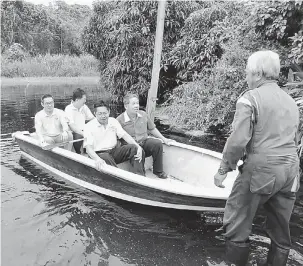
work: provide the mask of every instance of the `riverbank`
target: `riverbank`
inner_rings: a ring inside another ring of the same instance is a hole
[[[28,56],[23,58],[22,60],[14,60],[8,56],[2,56],[1,61],[1,76],[10,78],[27,77],[71,77],[94,76],[98,76],[99,74],[98,68],[99,62],[91,55],[83,55],[77,56],[63,55],[61,54],[57,55],[53,55],[48,54],[44,55],[40,55],[33,57]]]
[[[78,77],[15,77],[13,78],[1,77],[1,86],[25,85],[29,84],[33,85],[46,84],[76,84],[83,85],[90,84],[95,85],[93,84],[98,84],[100,80],[100,76],[80,76]]]

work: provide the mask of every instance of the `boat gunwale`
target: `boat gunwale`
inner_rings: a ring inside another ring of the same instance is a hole
[[[172,193],[180,195],[189,196],[200,198],[212,199],[217,200],[226,200],[228,197],[228,195],[224,196],[218,196],[219,192],[221,188],[212,188],[198,187],[192,184],[171,179],[160,179],[144,178],[143,180],[142,176],[135,174],[119,168],[107,165],[99,172],[102,173],[111,174],[112,175],[130,182],[136,183],[143,186],[152,188],[158,190]],[[69,151],[59,147],[52,148],[50,151],[54,153],[65,157],[75,161],[79,163],[90,167],[96,169],[94,160],[85,156]],[[200,153],[212,156],[218,159],[223,156],[220,153],[197,147],[175,142],[170,145],[183,148]],[[21,133],[15,132],[14,137],[30,143],[36,146],[39,146],[37,140]],[[185,185],[191,188],[190,190],[188,189],[184,190],[184,185]],[[172,190],[171,183],[176,184]],[[192,192],[196,190],[196,194]],[[205,191],[208,193],[201,193]],[[180,182],[182,186],[179,185]]]

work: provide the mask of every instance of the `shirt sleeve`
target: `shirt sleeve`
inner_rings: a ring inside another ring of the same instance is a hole
[[[68,121],[67,123],[68,119],[65,112],[62,110],[59,111],[60,119],[63,131],[67,131],[69,130]]]
[[[93,135],[88,125],[86,124],[84,128],[83,135],[84,139],[83,146],[85,148],[89,145],[93,147],[94,145],[94,140]]]
[[[231,170],[235,170],[238,162],[244,154],[246,146],[250,140],[252,136],[253,126],[253,106],[250,100],[246,97],[242,96],[237,102],[236,106],[236,110],[234,118],[232,125],[232,132],[225,145],[223,152],[223,159],[221,163],[221,167],[227,167]]]
[[[117,137],[120,139],[121,138],[126,134],[127,134],[125,130],[123,129],[121,125],[118,121],[119,120],[113,119],[112,121],[114,126],[116,130]]]
[[[85,115],[85,120],[91,120],[95,117],[94,116],[88,106],[85,105],[84,107]]]
[[[39,135],[37,136],[42,135],[42,126],[43,126],[41,118],[39,115],[39,114],[38,112],[35,116],[35,127],[36,133]]]
[[[156,129],[156,127],[153,121],[149,118],[147,114],[146,113],[147,119],[147,129],[149,130],[153,130],[155,127]]]
[[[68,123],[74,123],[73,114],[71,108],[66,107],[65,109],[65,113],[67,120]]]

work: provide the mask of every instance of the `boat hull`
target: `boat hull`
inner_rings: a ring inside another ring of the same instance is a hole
[[[134,182],[132,182],[119,176],[106,172],[101,172],[92,167],[70,157],[65,156],[59,152],[54,152],[51,150],[43,150],[38,145],[29,142],[25,140],[16,138],[23,155],[38,164],[56,174],[76,184],[102,194],[116,198],[128,201],[146,205],[168,208],[189,210],[202,211],[223,211],[226,200],[224,199],[216,199],[183,195],[150,187]],[[137,175],[135,175],[139,178],[147,178]],[[64,149],[56,148],[62,150]]]

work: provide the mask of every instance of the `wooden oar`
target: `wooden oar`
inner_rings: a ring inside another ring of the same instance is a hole
[[[67,144],[81,141],[84,141],[84,138],[80,139],[70,141],[64,142],[53,144],[49,144],[42,147],[43,150],[49,150],[54,148],[57,147],[63,146]]]

